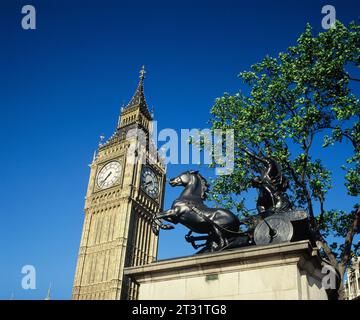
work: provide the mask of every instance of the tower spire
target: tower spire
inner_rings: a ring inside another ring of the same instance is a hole
[[[139,80],[137,88],[132,98],[129,102],[124,108],[123,106],[122,112],[126,112],[127,110],[132,108],[135,107],[139,107],[144,114],[148,117],[151,118],[151,117],[147,104],[145,97],[144,90],[144,81],[146,72],[145,69],[144,65],[143,65],[139,73]]]
[[[47,295],[44,300],[51,300],[51,282],[48,289]]]
[[[146,71],[145,70],[145,66],[143,65],[139,73],[140,73],[140,78],[139,76],[141,82],[142,81],[143,81],[145,77]]]

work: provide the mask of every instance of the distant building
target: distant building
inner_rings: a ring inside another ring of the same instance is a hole
[[[345,299],[349,300],[358,299],[360,298],[360,257],[357,257],[352,259],[351,266],[348,270],[347,273],[347,277],[344,289],[345,291]]]

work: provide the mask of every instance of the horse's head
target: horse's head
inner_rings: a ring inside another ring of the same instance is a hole
[[[180,174],[180,175],[174,178],[171,178],[169,184],[174,187],[175,186],[185,186],[189,184],[191,180],[191,172],[195,173],[193,172],[195,171],[187,171]]]
[[[187,171],[174,178],[170,179],[170,185],[174,187],[175,186],[182,186],[186,187],[192,185],[198,189],[200,194],[198,195],[203,199],[207,198],[206,197],[206,190],[207,192],[209,186],[205,178],[197,171],[196,171],[190,170],[192,171]]]

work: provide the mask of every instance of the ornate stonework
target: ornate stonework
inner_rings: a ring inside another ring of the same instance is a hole
[[[74,282],[72,298],[76,300],[91,299],[133,299],[137,297],[137,286],[122,274],[125,267],[141,265],[151,263],[156,259],[158,238],[151,232],[151,218],[155,212],[162,211],[165,179],[165,167],[160,160],[150,164],[146,154],[147,163],[143,164],[139,162],[129,161],[128,152],[130,145],[135,142],[127,138],[126,134],[129,129],[140,128],[144,130],[149,144],[149,132],[151,117],[147,107],[143,91],[144,70],[142,70],[138,87],[128,106],[122,109],[116,132],[108,141],[101,145],[90,166],[90,175],[85,203],[85,216]],[[150,168],[156,177],[158,191],[149,195],[141,186],[142,181],[141,174],[145,167]]]
[[[346,277],[346,282],[344,287],[345,295],[345,299],[347,300],[360,299],[360,257],[356,257],[352,258],[350,267],[348,269]]]

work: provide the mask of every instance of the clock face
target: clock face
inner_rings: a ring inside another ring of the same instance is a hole
[[[141,186],[145,193],[149,195],[149,196],[153,198],[157,198],[159,195],[159,180],[158,178],[152,169],[148,167],[144,167],[141,176]]]
[[[116,161],[112,161],[104,166],[100,171],[98,174],[97,179],[97,184],[99,188],[104,189],[108,188],[115,184],[119,179],[121,174],[121,165],[120,163]]]

